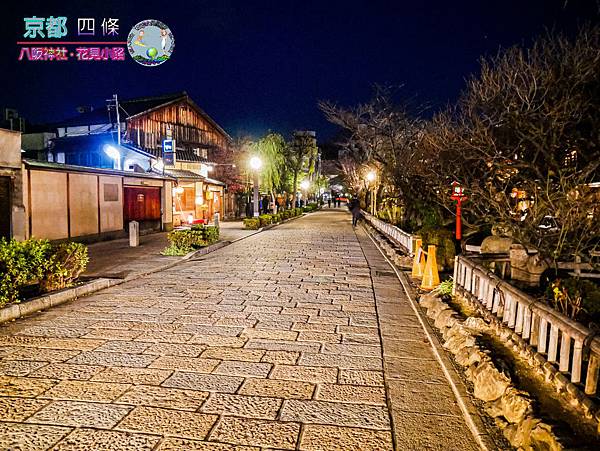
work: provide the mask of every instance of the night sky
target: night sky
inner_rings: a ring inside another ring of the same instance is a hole
[[[17,108],[21,115],[33,122],[53,122],[75,115],[77,105],[99,105],[115,92],[122,98],[162,94],[184,90],[221,125],[234,136],[244,133],[256,135],[272,130],[288,133],[295,129],[314,129],[322,140],[332,136],[335,130],[323,117],[316,103],[324,98],[347,106],[369,99],[373,83],[403,85],[401,94],[420,103],[429,105],[432,112],[457,98],[468,75],[477,71],[479,56],[495,54],[499,48],[529,42],[547,28],[573,33],[581,23],[598,21],[598,0],[556,0],[450,1],[446,0],[390,1],[287,1],[222,0],[181,2],[170,0],[74,1],[70,0],[29,2],[18,0],[3,8],[3,22],[0,32],[2,51],[0,106]],[[68,16],[69,40],[78,40],[75,29],[78,17],[120,18],[120,40],[125,40],[132,25],[144,19],[157,19],[168,25],[176,38],[173,59],[157,67],[143,67],[127,57],[126,62],[19,62],[16,41],[23,40],[23,16]]]

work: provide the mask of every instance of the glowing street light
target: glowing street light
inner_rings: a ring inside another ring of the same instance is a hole
[[[116,169],[120,169],[120,159],[121,155],[118,149],[115,147],[109,144],[108,144],[104,146],[104,151],[112,160],[113,158],[116,168]]]
[[[260,169],[262,166],[262,160],[257,156],[253,156],[250,160],[250,165],[252,169],[256,171]]]
[[[259,187],[259,179],[258,175],[259,171],[262,166],[262,160],[257,156],[253,156],[250,160],[250,166],[253,170],[253,177],[254,175],[253,183],[254,187],[253,188],[253,216],[258,218],[259,214],[259,191],[258,193]]]
[[[370,190],[371,198],[371,214],[374,215],[376,214],[376,191]],[[375,171],[371,171],[367,173],[366,178],[368,182],[369,188],[370,188],[372,184],[373,186],[376,179],[377,179],[377,175]]]
[[[306,191],[309,187],[310,186],[310,182],[309,181],[305,179],[300,184],[301,189]]]

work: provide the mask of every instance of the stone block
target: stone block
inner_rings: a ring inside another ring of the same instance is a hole
[[[256,420],[244,418],[228,417],[223,417],[211,434],[210,439],[234,444],[291,450],[295,450],[301,425],[293,423],[285,423],[263,420]]]
[[[315,388],[314,384],[306,382],[285,380],[247,378],[239,391],[240,394],[258,396],[288,399],[311,399],[313,393]]]
[[[390,451],[393,449],[391,433],[388,431],[376,431],[364,429],[343,427],[327,425],[306,425],[302,437],[300,444],[300,449],[308,451],[320,451],[324,449],[332,451],[346,451],[350,450],[373,451]]]
[[[121,430],[126,430],[134,432],[146,432],[155,434],[159,433],[195,439],[204,439],[218,418],[216,415],[211,415],[200,413],[141,406],[138,406],[130,412],[130,414],[119,423],[116,429]]]
[[[351,404],[335,402],[295,400],[287,400],[281,411],[280,417],[282,421],[290,421],[313,424],[327,424],[352,427],[360,427],[370,429],[386,429],[390,427],[389,416],[387,407],[370,405]]]

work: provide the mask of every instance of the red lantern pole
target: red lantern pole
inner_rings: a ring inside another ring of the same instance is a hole
[[[457,200],[456,211],[456,239],[461,241],[462,235],[461,214],[461,210],[462,198],[458,198]]]
[[[463,192],[463,190],[459,183],[455,181],[452,184],[452,194],[451,199],[456,201],[456,230],[455,235],[457,240],[462,240],[462,234],[461,211],[462,201],[467,199]]]

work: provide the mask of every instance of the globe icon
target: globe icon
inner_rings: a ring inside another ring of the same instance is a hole
[[[146,54],[150,59],[155,59],[158,54],[158,50],[156,48],[152,47],[151,47],[147,49]]]

